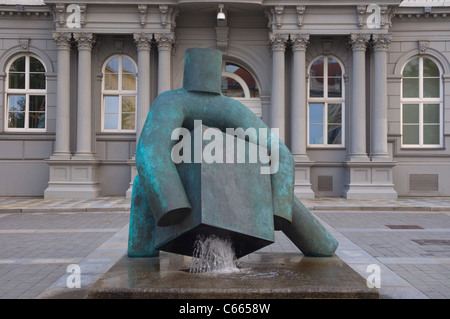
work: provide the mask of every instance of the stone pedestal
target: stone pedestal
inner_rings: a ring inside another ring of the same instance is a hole
[[[93,159],[88,159],[84,160],[78,159],[62,159],[52,158],[46,161],[50,168],[50,178],[48,186],[44,193],[44,199],[94,199],[100,196],[100,191],[98,173],[99,160]]]
[[[376,161],[363,161],[359,162],[355,161],[350,161],[345,164],[347,165],[349,174],[349,182],[346,186],[346,190],[343,196],[348,199],[397,199],[397,194],[394,188],[392,170],[396,163],[391,161],[382,162]]]
[[[189,269],[192,258],[163,252],[159,257],[147,258],[129,258],[125,256],[95,283],[89,292],[88,298],[95,299],[129,299],[133,298],[150,299],[280,299],[342,298],[379,299],[379,291],[375,288],[368,288],[366,280],[357,273],[338,257],[322,258],[311,258],[305,257],[301,254],[289,253],[253,253],[237,261],[240,271],[226,274],[189,274]]]

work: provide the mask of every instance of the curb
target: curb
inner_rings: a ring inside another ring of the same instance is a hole
[[[311,206],[305,205],[311,211],[353,211],[358,212],[362,211],[367,212],[372,211],[376,212],[403,211],[428,212],[437,212],[441,211],[446,212],[450,212],[450,206],[376,206],[326,206],[328,205]],[[81,208],[73,207],[66,207],[22,208],[0,208],[0,214],[32,213],[51,213],[74,212],[125,212],[130,213],[130,206],[127,207],[79,207]]]

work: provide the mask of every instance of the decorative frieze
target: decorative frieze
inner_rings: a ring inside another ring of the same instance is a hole
[[[68,32],[52,32],[52,34],[54,41],[59,49],[61,49],[70,50],[71,46],[72,34]]]
[[[150,50],[151,48],[152,34],[150,34],[142,32],[143,33],[134,33],[133,35],[134,41],[139,51],[140,50]]]
[[[300,29],[303,25],[303,20],[304,14],[306,10],[306,7],[304,6],[296,6],[297,16],[297,23]]]
[[[291,34],[290,37],[291,42],[292,46],[292,50],[295,51],[299,50],[306,51],[307,47],[309,44],[310,35],[308,34]]]
[[[155,34],[154,37],[157,43],[158,49],[159,51],[164,50],[170,51],[173,47],[175,42],[175,37],[173,33],[158,33],[160,34]]]
[[[391,43],[392,37],[392,35],[390,34],[373,34],[372,36],[373,46],[375,51],[379,50],[386,51],[387,51]]]
[[[269,46],[272,50],[273,51],[285,51],[287,41],[289,40],[289,36],[288,34],[274,33],[270,33],[269,36]]]
[[[73,33],[73,38],[74,36],[75,41],[77,41],[78,49],[81,50],[91,50],[96,41],[95,35],[92,33],[78,32],[80,33]]]
[[[368,42],[370,39],[371,35],[369,34],[363,34],[359,33],[361,34],[351,34],[350,38],[349,39],[349,45],[351,46],[354,51],[359,50],[365,51],[367,47]]]
[[[141,26],[145,26],[146,22],[147,12],[147,5],[143,4],[140,4],[138,5],[139,19]]]

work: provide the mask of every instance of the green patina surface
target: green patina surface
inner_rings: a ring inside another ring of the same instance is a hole
[[[194,130],[194,120],[201,120],[203,125],[224,131],[228,128],[241,128],[245,130],[251,128],[269,130],[268,126],[249,109],[239,102],[221,94],[221,78],[222,56],[221,51],[195,48],[186,50],[183,88],[162,93],[156,99],[151,108],[142,131],[136,154],[136,163],[138,174],[133,184],[128,255],[134,257],[158,255],[154,245],[156,227],[164,228],[181,223],[193,210],[176,166],[171,157],[171,150],[177,141],[171,139],[172,131],[182,126],[190,130]],[[274,133],[270,133],[266,141],[261,141],[256,137],[250,136],[248,142],[259,145],[260,143],[270,149],[273,141],[277,140],[279,147],[279,170],[271,176],[271,194],[273,210],[275,228],[283,231],[306,256],[331,256],[337,248],[337,242],[302,203],[294,195],[294,181],[295,175],[293,158],[289,150]],[[241,178],[247,178],[244,174]]]

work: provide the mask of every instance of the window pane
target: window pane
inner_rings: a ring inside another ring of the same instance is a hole
[[[312,124],[322,124],[323,122],[323,104],[310,104],[309,107],[309,123]]]
[[[119,96],[106,96],[105,99],[105,113],[118,113],[119,111]]]
[[[122,68],[123,72],[132,73],[136,73],[136,70],[134,64],[130,59],[123,57],[122,62]]]
[[[403,125],[403,144],[410,145],[418,145],[419,143],[419,125]]]
[[[328,144],[333,144],[337,145],[338,144],[342,144],[342,126],[340,125],[328,125]]]
[[[45,96],[29,96],[29,108],[30,112],[45,112]]]
[[[122,99],[122,112],[135,112],[135,100],[136,100],[135,96],[123,96]]]
[[[310,78],[310,97],[324,97],[324,80],[322,77],[318,78],[317,77],[315,78]]]
[[[45,128],[45,112],[30,112],[29,115],[29,128]]]
[[[433,97],[439,98],[440,96],[440,79],[438,78],[424,78],[423,81],[424,81],[423,86],[423,96],[424,98]]]
[[[323,125],[310,125],[309,136],[309,143],[312,144],[323,144]]]
[[[237,75],[244,80],[250,91],[250,97],[259,97],[259,90],[256,84],[256,80],[254,78],[248,71],[241,67],[237,65],[230,63],[227,62],[225,67],[225,71],[228,72],[233,73]]]
[[[132,73],[124,72],[122,75],[122,89],[125,90],[136,90],[136,74]]]
[[[313,62],[310,68],[310,76],[313,77],[317,76],[322,77],[323,77],[324,73],[324,58],[322,57],[320,57]]]
[[[435,62],[430,59],[426,58],[424,58],[423,61],[423,76],[426,77],[439,77],[440,75],[439,69]]]
[[[341,68],[339,64],[334,58],[328,57],[328,77],[341,77],[342,75],[342,73]]]
[[[222,93],[227,96],[230,97],[245,97],[245,94],[243,89],[239,83],[233,79],[229,77],[222,77]]]
[[[9,76],[9,88],[12,89],[25,89],[25,73],[10,73]]]
[[[334,124],[332,123],[341,124],[342,122],[342,109],[341,104],[329,104],[328,107],[328,124]]]
[[[29,128],[45,128],[45,96],[29,96],[29,111],[30,109],[29,118]]]
[[[9,112],[8,115],[8,128],[24,128],[25,118],[25,113],[23,112]]]
[[[25,113],[26,95],[9,95],[8,98],[9,102],[8,103],[8,128],[25,128]]]
[[[342,97],[342,79],[340,78],[328,78],[328,97]]]
[[[11,66],[9,70],[11,72],[25,72],[25,56],[22,56],[14,61]]]
[[[122,113],[122,129],[125,130],[134,130],[135,128],[135,113]]]
[[[405,67],[403,71],[403,76],[406,77],[419,77],[419,58],[414,58],[416,59],[411,60]]]
[[[423,116],[424,118],[424,123],[432,123],[436,124],[440,123],[440,105],[438,104],[424,104]]]
[[[403,97],[406,98],[418,98],[419,96],[419,79],[414,79],[404,78],[403,81]]]
[[[418,124],[419,122],[419,104],[404,104],[403,107],[403,123],[411,123]]]
[[[45,89],[46,87],[46,78],[45,74],[41,74],[38,73],[34,74],[30,74],[30,89]]]
[[[429,145],[433,145],[440,144],[440,125],[424,125],[424,129],[423,134],[424,134],[423,139],[423,143]]]
[[[106,73],[105,76],[105,85],[104,89],[107,90],[118,90],[118,75],[116,74]]]
[[[117,57],[115,58],[114,58],[110,61],[108,63],[105,69],[105,73],[119,73],[119,58]]]
[[[26,97],[25,95],[9,95],[9,111],[18,111],[22,112],[25,111]]]
[[[33,57],[30,57],[30,72],[37,72],[46,73],[45,68],[41,62],[37,59]]]
[[[105,114],[104,117],[104,129],[112,129],[117,130],[118,128],[118,114]]]

